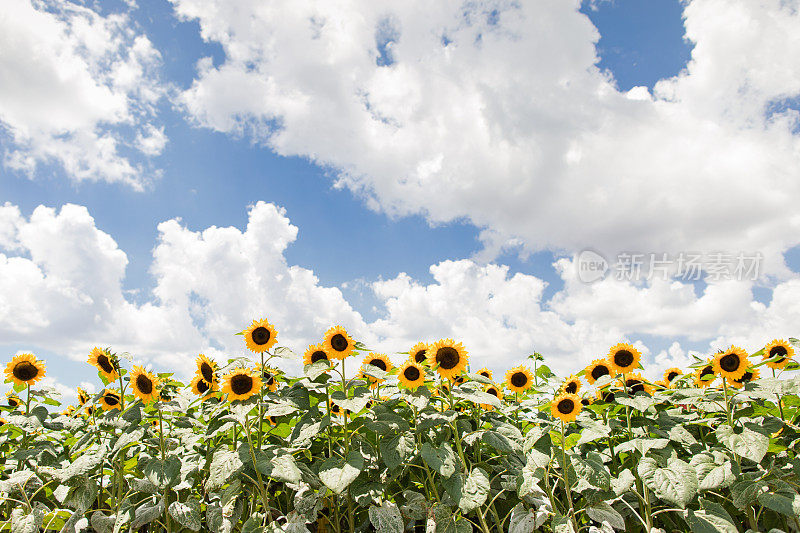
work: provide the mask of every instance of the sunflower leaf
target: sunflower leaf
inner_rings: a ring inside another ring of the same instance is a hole
[[[241,468],[243,464],[239,457],[238,452],[233,451],[222,448],[219,448],[214,452],[207,481],[207,490],[214,490],[223,486],[233,474],[236,471]]]
[[[448,478],[455,473],[456,463],[456,458],[454,453],[448,444],[444,443],[438,447],[434,447],[427,442],[422,445],[421,454],[426,463],[443,477]]]
[[[143,468],[143,472],[149,481],[162,490],[174,484],[178,479],[181,467],[181,462],[179,458],[174,456],[168,456],[163,460],[157,457],[149,459]]]
[[[695,511],[691,509],[684,512],[685,519],[693,532],[702,533],[738,533],[738,529],[733,520],[726,510],[719,504],[701,498],[700,502],[702,510]]]
[[[319,478],[325,485],[336,494],[340,494],[357,478],[364,466],[364,459],[358,451],[351,451],[345,460],[337,458],[330,458],[323,462],[319,471]]]
[[[744,427],[741,433],[736,433],[731,425],[723,424],[716,429],[717,440],[734,453],[740,456],[751,460],[757,463],[761,461],[768,450],[769,446],[769,438],[761,434]]]
[[[170,504],[168,510],[169,514],[182,526],[193,531],[199,531],[201,526],[201,522],[200,501],[195,498],[191,498],[183,502],[175,501]]]
[[[645,457],[640,460],[637,469],[640,478],[644,481],[648,488],[652,489],[658,498],[684,508],[694,497],[698,488],[697,476],[693,467],[681,460],[673,457],[668,460],[666,468],[659,467],[655,459],[649,457]]]
[[[415,449],[414,436],[410,433],[403,433],[388,439],[381,440],[380,445],[381,456],[385,464],[392,470],[398,467],[408,458],[412,456]]]
[[[586,514],[593,520],[600,523],[606,522],[613,528],[619,530],[625,530],[625,522],[623,516],[606,501],[600,501],[586,507]]]
[[[696,470],[699,483],[699,490],[709,490],[728,487],[734,483],[736,479],[732,468],[732,464],[724,454],[715,451],[713,452],[702,452],[692,457],[690,463]]]

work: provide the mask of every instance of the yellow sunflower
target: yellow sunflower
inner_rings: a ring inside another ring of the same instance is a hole
[[[467,352],[461,343],[456,343],[453,339],[441,339],[431,346],[428,355],[428,364],[433,368],[444,378],[450,379],[462,373],[466,367],[468,362],[468,356]]]
[[[277,330],[269,323],[267,319],[253,320],[252,324],[244,330],[244,334],[247,348],[256,353],[263,353],[273,346],[277,341]]]
[[[753,381],[760,378],[760,373],[759,369],[752,368],[748,368],[745,372],[740,378],[736,379],[728,379],[727,382],[730,385],[736,388],[743,388],[746,383]]]
[[[61,415],[68,416],[72,416],[75,410],[75,407],[71,405],[64,410],[60,413]]]
[[[237,368],[226,374],[223,378],[223,383],[222,392],[227,394],[229,401],[244,401],[260,391],[262,384],[262,379],[258,372],[243,368]]]
[[[326,361],[330,362],[330,359],[323,345],[324,344],[315,344],[309,346],[305,352],[304,357],[304,365],[309,365],[315,363],[319,361]]]
[[[492,371],[485,367],[477,371],[476,374],[483,376],[490,380],[493,380],[493,376]]]
[[[262,372],[262,380],[263,384],[267,387],[269,391],[274,392],[278,389],[278,382],[277,377],[280,373],[280,371],[269,367],[265,367]]]
[[[385,372],[391,371],[394,367],[388,357],[384,354],[374,353],[370,353],[362,362],[363,365],[371,365]],[[379,383],[384,381],[384,379],[377,380],[371,376],[367,376],[371,381]]]
[[[425,382],[425,372],[424,367],[420,364],[410,360],[407,360],[400,368],[398,378],[401,385],[409,389],[414,390]]]
[[[409,359],[413,360],[416,364],[427,364],[427,356],[429,348],[428,344],[423,342],[419,342],[410,349],[409,355]]]
[[[581,387],[581,383],[580,378],[574,375],[572,375],[565,380],[561,387],[561,392],[568,394],[577,394]]]
[[[332,401],[329,401],[329,413],[338,416],[348,416],[351,414],[350,410],[343,409],[338,405]]]
[[[196,367],[197,365],[196,375],[200,376],[206,383],[211,385],[214,391],[216,389],[216,385],[218,382],[218,377],[217,375],[218,367],[217,363],[205,355],[200,353],[196,359]]]
[[[695,370],[694,382],[696,386],[704,388],[710,385],[716,378],[712,361],[710,359],[704,366],[700,367]]]
[[[532,385],[533,375],[527,367],[520,365],[520,366],[513,368],[506,372],[505,377],[505,385],[511,390],[518,393],[527,391]]]
[[[561,420],[566,423],[574,421],[582,409],[581,398],[575,394],[561,394],[555,398],[551,403],[551,413],[553,417]]]
[[[8,392],[10,393],[7,393],[7,400],[8,406],[14,409],[20,406],[22,403],[20,399],[17,395],[12,392]]]
[[[109,410],[120,409],[121,398],[119,392],[115,390],[109,389],[105,389],[100,399],[100,404],[104,409]]]
[[[8,363],[5,371],[6,379],[12,381],[17,385],[32,385],[44,377],[46,372],[46,368],[44,362],[38,360],[32,353],[22,353],[13,357],[11,362]]]
[[[140,399],[146,404],[158,398],[158,388],[160,384],[160,380],[153,374],[146,371],[142,366],[133,366],[130,375],[130,382],[133,394]]]
[[[6,418],[0,417],[0,427],[4,426],[7,422]]]
[[[79,387],[77,390],[77,396],[79,404],[79,405],[83,405],[90,400],[90,395],[83,389]]]
[[[208,382],[205,381],[203,377],[199,375],[195,375],[190,384],[193,393],[198,396],[204,396],[207,400],[211,395],[206,394],[212,391],[211,387]]]
[[[719,375],[724,379],[737,379],[743,375],[749,365],[748,356],[747,352],[741,348],[736,346],[732,346],[725,351],[716,354],[713,360],[713,369],[714,373]]]
[[[598,389],[596,395],[598,401],[609,403],[614,403],[615,395],[613,391],[606,389]]]
[[[584,372],[587,380],[590,384],[594,384],[599,379],[604,376],[609,376],[614,377],[616,374],[616,370],[610,365],[606,359],[596,359],[588,366],[586,368]]]
[[[674,367],[667,369],[664,373],[663,378],[664,386],[669,388],[673,386],[673,381],[683,374],[683,371],[679,368]]]
[[[97,347],[94,347],[88,357],[88,362],[98,368],[98,369],[107,382],[111,382],[117,380],[119,376],[118,371],[118,364],[108,352]]]
[[[646,379],[642,377],[640,373],[632,373],[626,375],[624,386],[626,391],[630,394],[634,395],[638,392],[644,392],[649,395],[652,395],[654,388]]]
[[[331,358],[342,360],[352,354],[355,348],[355,343],[343,327],[338,325],[330,328],[325,334],[323,344],[325,352],[329,354]]]
[[[585,407],[593,404],[595,400],[595,399],[590,396],[584,396],[581,400],[581,405]]]
[[[787,342],[781,339],[775,339],[764,348],[763,359],[770,359],[778,356],[780,358],[772,362],[767,362],[766,365],[771,368],[776,369],[783,369],[794,356],[795,354],[794,347]]]
[[[500,387],[493,383],[485,386],[484,391],[489,394],[496,396],[501,402],[503,398],[503,393],[501,387]],[[492,410],[493,406],[489,404],[480,404],[480,407],[486,410]]]
[[[627,343],[620,343],[610,348],[607,360],[610,366],[618,373],[626,373],[638,368],[641,357],[641,353],[633,346]]]

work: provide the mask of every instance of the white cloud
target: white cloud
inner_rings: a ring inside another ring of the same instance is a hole
[[[172,0],[179,17],[198,20],[203,38],[223,45],[227,59],[216,67],[209,58],[200,62],[196,81],[182,96],[186,109],[200,124],[219,131],[250,134],[281,155],[300,155],[339,171],[337,183],[366,196],[368,205],[394,214],[423,213],[435,222],[465,217],[485,229],[490,252],[517,241],[529,250],[548,248],[572,252],[590,246],[611,255],[621,250],[662,252],[697,251],[763,252],[767,273],[789,276],[780,253],[800,242],[800,221],[793,204],[800,191],[799,113],[792,111],[766,117],[769,102],[800,93],[800,75],[792,62],[800,53],[798,10],[779,0],[693,0],[685,5],[686,37],[694,43],[691,62],[679,76],[658,83],[652,95],[642,87],[620,93],[611,78],[596,67],[597,31],[578,10],[579,2],[518,3],[498,0],[475,3],[299,2],[266,6],[256,0],[238,3],[234,10],[225,1]]]
[[[161,57],[146,36],[136,33],[126,15],[114,14],[103,16],[88,8],[68,1],[7,0],[0,3],[0,112],[0,126],[8,138],[5,160],[6,166],[32,175],[43,163],[60,165],[69,177],[75,180],[123,182],[139,190],[148,179],[147,165],[124,154],[124,148],[136,145],[136,136],[149,135],[152,139],[155,106],[163,93],[155,72]],[[146,156],[155,155],[152,142],[143,151]]]

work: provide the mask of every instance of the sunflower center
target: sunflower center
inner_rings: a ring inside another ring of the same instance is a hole
[[[201,374],[204,380],[209,383],[213,382],[213,369],[209,363],[203,362],[200,367]]]
[[[522,372],[515,372],[511,377],[510,381],[513,386],[518,387],[522,387],[526,385],[528,381],[527,376]]]
[[[251,391],[253,387],[253,378],[246,374],[237,374],[231,378],[231,389],[235,394],[240,395],[245,394]]]
[[[253,342],[258,345],[264,345],[269,341],[271,337],[271,333],[268,328],[261,326],[253,330],[252,335]]]
[[[209,386],[206,382],[205,380],[198,380],[197,387],[198,391],[202,394],[208,391],[210,387]]]
[[[592,369],[591,373],[592,379],[596,380],[605,375],[610,375],[609,368],[603,365],[597,365]]]
[[[674,379],[680,375],[678,373],[673,371],[674,372],[670,372],[667,377],[667,381],[670,382]]]
[[[713,367],[709,366],[707,366],[702,369],[700,376],[701,379],[707,376],[712,375],[714,374]]]
[[[370,366],[371,365],[377,367],[383,371],[386,371],[387,369],[386,363],[383,360],[379,359],[373,359],[369,361]]]
[[[110,394],[106,394],[105,399],[104,397],[106,403],[113,406],[119,404],[119,399],[117,395],[112,393],[108,393]]]
[[[337,351],[345,351],[348,346],[348,340],[341,334],[337,334],[332,337],[330,342],[333,349]]]
[[[460,361],[460,357],[457,350],[448,346],[438,349],[436,356],[436,361],[440,367],[446,370],[449,370],[456,367]]]
[[[265,382],[268,386],[271,386],[274,382],[274,376],[269,372],[264,370],[263,374],[263,378]]]
[[[483,371],[478,374],[488,379],[491,379],[491,377],[487,371]]]
[[[332,404],[331,407],[331,411],[334,413],[339,413],[340,411],[340,407],[336,404]]]
[[[14,398],[9,398],[8,403],[10,407],[17,407],[19,404],[19,402]]]
[[[777,362],[779,363],[783,361],[788,353],[787,349],[783,346],[776,346],[771,349],[769,353],[770,357],[779,356],[782,358]]]
[[[413,366],[410,366],[405,369],[403,374],[406,379],[410,381],[417,381],[420,377],[421,373],[420,373],[419,369]]]
[[[741,360],[738,354],[734,353],[729,353],[720,358],[720,366],[724,371],[729,372],[734,372],[739,370],[740,366]]]
[[[746,371],[740,379],[736,380],[738,382],[747,382],[751,381],[753,377],[753,373],[749,371]]]
[[[99,355],[97,359],[97,363],[104,372],[111,373],[115,370],[109,359],[106,355]]]
[[[602,394],[602,400],[609,403],[614,401],[615,397],[614,393],[609,391],[604,391]]]
[[[577,383],[573,381],[567,384],[565,388],[565,392],[569,394],[573,394],[577,392]]]
[[[419,364],[423,363],[426,359],[426,350],[419,350],[414,354],[414,358],[415,362]]]
[[[311,356],[311,363],[313,363],[324,360],[328,360],[327,355],[324,351],[320,350],[316,350]]]
[[[584,398],[581,400],[581,404],[584,406],[587,406],[591,404],[590,400],[586,398]]]
[[[486,390],[486,392],[496,397],[498,397],[498,391],[494,388],[490,388]]]
[[[564,414],[568,414],[572,413],[572,412],[575,407],[573,400],[569,399],[562,399],[557,405],[557,409],[560,413]]]
[[[13,373],[14,377],[22,381],[28,381],[34,379],[39,373],[39,369],[34,365],[28,361],[23,361],[14,366]]]
[[[136,386],[144,395],[148,395],[152,393],[153,389],[153,383],[150,378],[142,374],[139,374],[136,379]]]
[[[634,357],[633,353],[627,350],[620,350],[615,353],[614,357],[614,361],[617,366],[624,368],[626,368],[632,365],[634,361]]]
[[[640,392],[644,392],[645,390],[644,384],[640,380],[634,379],[630,379],[626,381],[626,387],[628,387],[632,393]]]

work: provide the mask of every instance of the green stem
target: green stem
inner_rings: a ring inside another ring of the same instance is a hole
[[[782,421],[785,421],[784,413],[782,407],[782,398],[780,394],[776,392],[776,396],[778,400],[778,406],[780,417]],[[776,377],[775,369],[773,367],[772,371],[773,377]]]
[[[261,474],[257,467],[257,463],[254,451],[247,415],[245,415],[244,429],[245,429],[248,445],[248,449],[250,454],[254,469],[256,473],[258,484],[258,490],[261,497],[264,508],[265,515],[268,517],[269,523],[273,522],[270,509],[269,498],[266,491]]]
[[[163,420],[162,411],[160,407],[158,408],[159,422],[159,434],[160,452],[161,456],[162,464],[165,464],[165,448],[163,428]],[[166,515],[166,522],[165,526],[168,533],[170,533],[171,529],[171,522],[169,513],[167,510]],[[163,496],[165,507],[168,506],[168,488],[165,488]]]
[[[578,527],[573,503],[571,495],[571,486],[569,481],[568,468],[566,457],[565,429],[563,419],[561,421],[561,439],[562,461],[562,466],[564,477],[565,492],[569,506],[569,510],[574,529],[576,531],[578,531]]]

